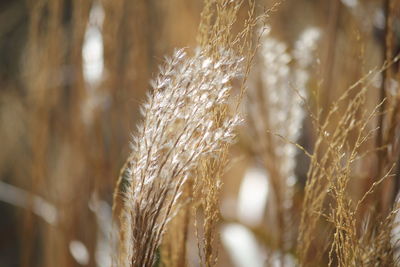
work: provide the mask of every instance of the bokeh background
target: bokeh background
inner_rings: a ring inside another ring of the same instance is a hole
[[[171,55],[174,48],[195,47],[198,23],[203,5],[202,0],[116,0],[0,0],[0,266],[110,266],[108,234],[111,217],[110,210],[115,182],[130,150],[130,137],[140,119],[139,106],[144,101],[150,80],[155,74],[165,55]],[[271,29],[270,36],[286,44],[288,50],[293,48],[301,33],[308,28],[318,28],[320,36],[310,71],[309,91],[319,88],[319,95],[310,97],[311,106],[317,102],[325,108],[369,70],[380,66],[386,58],[395,56],[399,50],[400,36],[399,3],[394,4],[393,12],[392,45],[385,45],[387,1],[365,0],[286,0],[270,13],[267,22]],[[273,208],[267,174],[247,135],[249,124],[245,124],[240,128],[238,141],[231,150],[232,160],[224,178],[223,193],[220,200],[222,218],[221,231],[220,266],[260,266],[265,253],[262,248],[268,245],[268,235],[276,229],[269,213]],[[296,158],[296,191],[300,191],[305,182],[309,162],[306,156],[299,152]],[[307,149],[311,149],[315,138],[310,120],[305,117],[298,142]],[[368,91],[366,105],[371,108],[381,101],[379,80],[375,88]],[[272,6],[276,1],[256,0],[258,14]],[[397,64],[389,68],[397,87]],[[195,249],[188,249],[188,255],[194,254],[191,265],[198,266]],[[295,207],[300,201],[295,193],[293,203]],[[247,1],[240,16],[245,17]],[[354,193],[361,189],[356,184]]]

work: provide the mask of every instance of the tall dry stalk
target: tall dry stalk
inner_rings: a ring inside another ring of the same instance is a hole
[[[301,218],[297,248],[297,252],[300,265],[305,266],[310,263],[310,252],[316,228],[323,209],[323,205],[327,194],[329,180],[334,178],[341,169],[343,158],[346,155],[338,152],[347,145],[349,132],[360,127],[360,122],[356,120],[356,114],[361,105],[366,89],[365,87],[357,93],[357,97],[350,100],[345,112],[338,124],[332,127],[329,120],[334,113],[338,112],[339,104],[349,98],[350,92],[357,86],[354,86],[343,95],[338,101],[334,102],[328,114],[325,122],[320,125],[317,123],[317,136],[311,161],[304,193],[303,208]]]
[[[370,261],[376,262],[376,259],[367,258],[364,254],[368,249],[362,248],[369,245],[360,242],[359,222],[357,216],[360,206],[382,181],[389,177],[391,168],[388,172],[380,177],[356,204],[349,196],[348,186],[353,174],[353,165],[364,158],[369,153],[365,151],[365,143],[370,142],[376,132],[376,128],[371,128],[371,122],[376,115],[381,105],[379,105],[369,114],[364,105],[367,91],[376,75],[388,66],[386,64],[381,70],[370,73],[351,87],[336,101],[332,104],[325,121],[321,123],[317,116],[315,121],[317,129],[317,136],[309,170],[305,191],[297,248],[298,259],[301,266],[307,266],[311,264],[316,264],[322,260],[311,255],[312,251],[319,250],[320,257],[327,252],[321,251],[321,245],[314,248],[316,239],[313,233],[320,223],[321,216],[333,223],[334,233],[330,244],[331,248],[329,254],[329,265],[350,266],[362,266]],[[382,227],[379,231],[370,229],[375,233],[372,238],[382,239],[382,234],[390,232],[390,227]],[[340,112],[341,106],[345,109],[341,116],[337,123],[329,121],[335,113]],[[390,247],[390,239],[386,236],[385,241],[379,244],[386,248]],[[393,221],[393,215],[390,215],[383,225],[389,226]],[[325,207],[329,203],[329,211],[326,215]],[[390,260],[390,255],[385,260]],[[356,137],[353,141],[352,136]]]
[[[79,219],[87,216],[88,211],[86,203],[90,196],[88,188],[90,181],[82,180],[83,172],[80,163],[85,157],[77,143],[85,143],[83,134],[80,130],[82,126],[80,107],[84,92],[84,85],[82,69],[82,47],[91,1],[81,5],[73,5],[67,8],[63,5],[63,1],[28,1],[29,11],[29,20],[28,39],[26,49],[26,63],[23,68],[28,97],[30,112],[30,142],[32,151],[31,191],[54,203],[60,211],[58,225],[39,225],[34,218],[30,218],[27,223],[30,232],[26,233],[28,242],[24,242],[23,252],[25,255],[23,265],[32,266],[37,262],[43,266],[52,266],[56,260],[66,267],[74,261],[68,251],[68,245],[71,239],[80,235],[82,223],[78,223]],[[43,240],[47,245],[42,247],[42,257],[36,257],[32,252],[34,236],[32,234],[35,228],[42,229]],[[76,206],[67,205],[68,199],[75,199]],[[79,186],[81,195],[71,189]],[[64,125],[68,125],[66,131],[60,131]],[[90,240],[93,236],[87,231],[86,235]],[[59,142],[60,146],[50,145],[54,142]],[[69,170],[59,172],[60,168],[65,168]],[[69,15],[64,21],[64,13]],[[70,178],[66,184],[66,175]],[[68,165],[76,167],[69,169]],[[90,224],[90,219],[85,221]]]
[[[241,8],[243,1],[236,2],[224,0],[206,0],[204,6],[200,22],[198,38],[197,39],[200,45],[207,47],[207,54],[213,58],[219,59],[218,51],[221,47],[225,47],[238,51],[239,55],[245,59],[243,63],[244,74],[240,83],[238,97],[235,101],[233,107],[233,113],[239,113],[238,109],[246,90],[246,82],[249,76],[250,69],[260,41],[261,34],[255,36],[254,31],[255,27],[260,27],[260,33],[264,31],[265,24],[265,19],[270,11],[274,9],[275,5],[270,9],[260,14],[256,14],[256,8],[255,1],[248,1],[247,11],[247,15],[243,24],[236,24],[238,18],[243,10]],[[229,146],[224,146],[216,152],[215,157],[206,158],[201,164],[197,170],[193,190],[193,195],[194,199],[193,208],[195,219],[196,234],[199,258],[203,266],[216,266],[218,261],[218,257],[219,235],[218,231],[220,214],[219,205],[222,183],[222,178],[225,171],[225,167],[229,161]],[[230,112],[228,106],[222,106],[213,110],[214,120],[218,126],[223,122]],[[237,34],[233,34],[234,30]]]
[[[195,183],[193,187],[194,200],[196,201],[193,206],[195,218],[194,222],[196,230],[196,234],[199,258],[203,266],[216,266],[218,259],[219,233],[218,234],[220,215],[219,202],[222,184],[222,177],[225,171],[224,167],[228,162],[227,147],[222,147],[221,152],[218,153],[218,158],[212,159],[207,159],[202,162],[196,173]]]

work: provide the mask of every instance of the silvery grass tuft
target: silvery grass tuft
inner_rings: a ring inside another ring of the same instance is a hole
[[[237,78],[241,73],[240,63],[241,59],[236,57],[229,51],[221,51],[218,60],[211,59],[200,50],[195,51],[194,56],[188,56],[184,50],[177,50],[171,58],[167,58],[164,66],[160,67],[159,76],[151,82],[152,90],[142,108],[142,112],[144,119],[136,134],[133,138],[131,159],[128,178],[129,184],[124,196],[125,200],[121,216],[121,222],[122,232],[118,255],[118,266],[153,266],[156,259],[156,252],[168,223],[172,219],[178,208],[183,186],[191,176],[199,161],[206,156],[210,157],[225,144],[233,141],[235,127],[241,122],[239,116],[224,116],[222,121],[216,122],[213,111],[217,108],[228,104],[232,89],[231,80]]]

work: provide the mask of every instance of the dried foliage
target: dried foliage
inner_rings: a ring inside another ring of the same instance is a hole
[[[382,103],[380,104],[370,113],[365,109],[365,95],[376,72],[372,72],[349,88],[338,100],[333,103],[323,124],[316,116],[317,130],[318,134],[311,159],[305,193],[297,247],[300,265],[305,266],[316,263],[322,260],[309,253],[316,249],[311,247],[315,238],[314,233],[321,217],[326,217],[327,221],[332,223],[334,231],[329,253],[329,266],[335,265],[344,266],[367,266],[372,263],[382,263],[386,266],[393,265],[393,250],[391,242],[391,232],[394,216],[398,212],[396,207],[379,227],[366,230],[370,233],[370,239],[366,239],[365,233],[360,234],[358,217],[357,213],[361,204],[375,189],[382,181],[390,176],[391,168],[384,176],[379,178],[355,205],[347,191],[353,172],[354,165],[369,154],[361,152],[363,147],[374,135],[377,128],[370,129],[370,124]],[[347,102],[345,109],[339,121],[333,124],[330,120],[334,114],[339,111],[343,101]],[[375,258],[369,253],[370,249],[386,251],[380,255],[380,259]],[[328,195],[330,199],[326,214],[324,210]],[[318,246],[322,257],[321,245]],[[355,135],[355,139],[351,139],[351,135]],[[380,240],[375,242],[375,238]]]
[[[83,2],[66,0],[13,0],[0,4],[0,192],[0,266],[146,266],[253,266],[399,266],[399,167],[400,157],[399,38],[400,4],[395,0],[333,1],[328,4],[318,0],[278,1],[210,0],[198,1],[176,0],[92,0]]]

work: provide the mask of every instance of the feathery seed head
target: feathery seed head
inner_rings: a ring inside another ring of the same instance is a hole
[[[160,243],[167,223],[173,216],[176,204],[181,196],[182,185],[186,182],[202,157],[209,155],[221,148],[223,144],[233,142],[235,128],[240,122],[238,115],[232,116],[227,115],[222,117],[222,121],[215,121],[215,113],[218,108],[228,104],[232,88],[230,81],[238,77],[241,72],[240,61],[229,52],[222,53],[216,61],[203,54],[201,50],[197,50],[193,56],[188,56],[184,50],[177,50],[172,58],[167,58],[165,65],[161,67],[159,76],[151,82],[152,90],[148,97],[147,103],[143,105],[142,110],[144,120],[132,142],[133,158],[129,172],[131,180],[131,184],[125,196],[126,200],[124,212],[126,233],[126,240],[133,243],[131,251],[127,251],[124,264],[129,263],[135,266],[152,266],[156,249]]]

